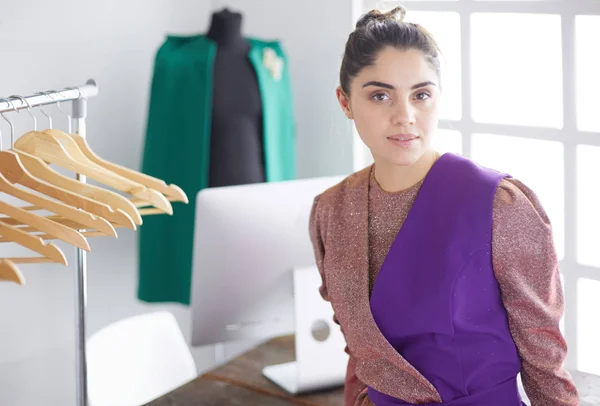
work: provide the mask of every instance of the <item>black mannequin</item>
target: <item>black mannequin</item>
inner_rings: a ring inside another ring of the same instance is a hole
[[[217,43],[217,51],[214,68],[213,104],[209,180],[209,187],[265,182],[265,171],[263,145],[262,114],[262,105],[255,71],[248,57],[250,45],[241,33],[242,15],[225,9],[213,14],[210,28],[206,36]]]

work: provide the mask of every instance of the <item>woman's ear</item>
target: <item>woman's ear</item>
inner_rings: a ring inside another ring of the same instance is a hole
[[[349,119],[353,119],[353,116],[350,105],[350,100],[341,87],[342,86],[338,86],[336,90],[336,95],[338,99],[338,101],[344,113],[347,117]]]

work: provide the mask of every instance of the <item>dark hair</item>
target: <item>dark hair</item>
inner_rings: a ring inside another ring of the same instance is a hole
[[[349,95],[350,85],[351,80],[358,75],[363,68],[373,65],[378,54],[383,47],[390,46],[401,50],[416,49],[422,52],[435,71],[439,79],[441,79],[440,64],[439,57],[441,53],[437,43],[432,34],[418,24],[404,22],[406,11],[405,7],[399,6],[384,14],[378,10],[372,10],[358,19],[355,30],[349,35],[346,45],[340,71],[340,84],[345,93]]]

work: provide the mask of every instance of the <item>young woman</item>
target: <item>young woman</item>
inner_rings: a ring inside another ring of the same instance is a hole
[[[322,282],[321,295],[331,303],[346,340],[349,359],[345,389],[345,406],[374,405],[523,406],[517,383],[519,371],[532,406],[578,406],[578,393],[568,372],[562,366],[568,348],[558,326],[563,313],[563,296],[551,225],[535,193],[520,181],[455,154],[439,154],[430,146],[437,127],[442,85],[438,47],[432,36],[420,25],[404,22],[405,9],[399,6],[386,14],[373,10],[361,18],[347,40],[336,97],[347,117],[353,120],[361,138],[373,155],[374,164],[353,174],[315,198],[310,220],[310,233]]]

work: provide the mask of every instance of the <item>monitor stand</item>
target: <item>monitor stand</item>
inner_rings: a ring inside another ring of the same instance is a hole
[[[321,278],[316,267],[293,268],[296,361],[265,367],[262,372],[265,377],[292,395],[339,387],[344,384],[349,355],[344,351],[346,343],[339,326],[333,322],[333,311],[330,303],[326,302],[319,294]]]

